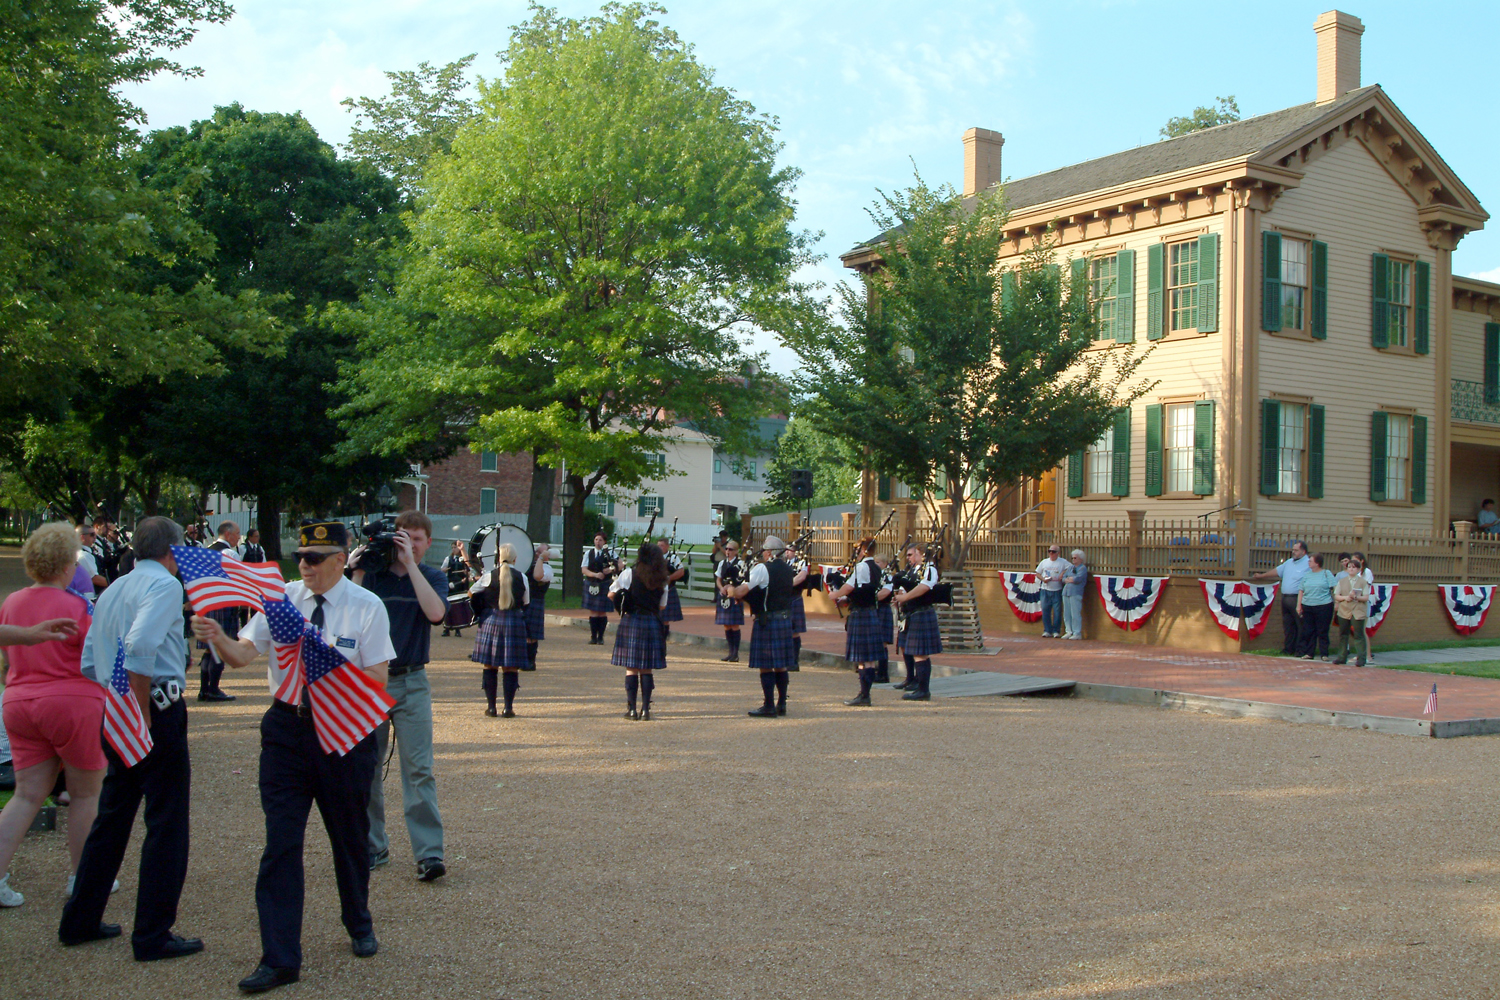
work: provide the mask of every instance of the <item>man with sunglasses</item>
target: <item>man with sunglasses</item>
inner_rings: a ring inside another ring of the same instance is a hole
[[[261,724],[260,792],[266,820],[266,847],[261,860],[256,890],[263,953],[258,967],[238,985],[246,993],[263,992],[299,980],[302,957],[300,941],[303,911],[303,845],[310,806],[317,804],[330,840],[344,923],[356,957],[371,957],[379,950],[368,905],[369,859],[369,803],[377,762],[373,732],[343,756],[321,750],[307,701],[296,707],[274,699]],[[310,624],[321,629],[325,641],[384,688],[388,663],[395,655],[386,608],[378,596],[344,578],[348,554],[348,529],[340,522],[308,523],[301,527],[296,555],[302,580],[286,584],[286,595]],[[217,622],[197,615],[193,619],[194,635],[212,645],[230,667],[242,667],[271,648],[271,635],[263,615],[256,614],[241,631],[239,640],[230,640]],[[277,691],[286,676],[272,657],[268,669],[271,692]]]

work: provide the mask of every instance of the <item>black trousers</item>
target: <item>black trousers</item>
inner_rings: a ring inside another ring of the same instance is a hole
[[[263,716],[259,782],[266,827],[266,844],[255,889],[263,950],[262,963],[277,969],[302,967],[301,932],[305,897],[303,851],[307,823],[312,803],[316,803],[329,836],[345,927],[352,939],[368,936],[374,929],[368,907],[369,859],[369,802],[377,761],[373,733],[343,756],[325,753],[319,745],[312,719],[278,702]]]
[[[1298,594],[1282,594],[1280,598],[1283,630],[1283,646],[1282,650],[1285,655],[1299,655],[1299,645],[1301,629],[1301,621],[1297,613]]]
[[[203,651],[199,664],[201,685],[200,690],[218,692],[221,677],[224,670],[224,663],[217,659],[203,642],[197,644]],[[230,642],[237,640],[240,626],[241,607],[221,609],[209,612],[207,616],[220,624]]]
[[[163,710],[151,705],[150,729],[153,746],[147,757],[128,769],[106,742],[105,747],[109,768],[102,789],[97,817],[83,849],[72,896],[64,908],[58,935],[64,939],[85,937],[97,931],[126,851],[138,809],[144,798],[146,830],[142,846],[132,944],[137,955],[153,951],[169,940],[186,874],[189,848],[189,809],[191,773],[187,736],[187,710],[180,700]]]
[[[1329,630],[1334,614],[1335,605],[1331,602],[1323,605],[1304,605],[1300,641],[1300,655],[1327,656],[1329,652]]]

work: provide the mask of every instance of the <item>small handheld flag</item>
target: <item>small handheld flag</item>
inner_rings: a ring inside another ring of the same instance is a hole
[[[1437,708],[1437,685],[1434,683],[1429,694],[1422,715],[1435,715]]]
[[[220,551],[188,546],[173,546],[172,551],[190,603],[197,614],[205,615],[210,611],[247,605],[262,612],[266,601],[284,598],[285,589],[279,566],[274,563],[245,563],[235,558],[225,559]]]
[[[129,675],[124,665],[125,655],[123,641],[117,638],[117,654],[106,689],[103,724],[104,737],[128,768],[132,767],[146,757],[153,745],[148,726],[141,710],[139,702],[129,685]]]

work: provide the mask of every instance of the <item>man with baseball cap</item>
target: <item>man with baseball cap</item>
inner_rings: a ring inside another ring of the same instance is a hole
[[[1049,548],[1047,557],[1039,562],[1036,572],[1041,589],[1040,593],[1043,629],[1043,637],[1057,638],[1062,636],[1062,591],[1065,583],[1064,577],[1071,567],[1070,563],[1060,557],[1060,545],[1052,544]]]

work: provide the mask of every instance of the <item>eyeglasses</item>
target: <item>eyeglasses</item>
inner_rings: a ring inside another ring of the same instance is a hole
[[[295,553],[298,563],[305,563],[310,566],[317,566],[323,563],[327,559],[340,553],[316,552],[299,551]]]

